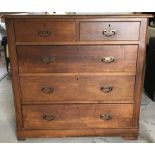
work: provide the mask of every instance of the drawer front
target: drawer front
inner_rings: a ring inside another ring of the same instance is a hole
[[[125,104],[127,105],[119,104],[116,105],[112,104],[89,104],[85,105],[77,104],[68,104],[64,105],[50,105],[46,106],[42,105],[26,105],[22,106],[23,117],[24,127],[26,129],[74,129],[95,128],[122,128],[131,127],[132,125],[133,105],[131,104]]]
[[[103,46],[18,46],[17,49],[19,69],[19,72],[26,73],[31,73],[36,72],[40,73],[47,72],[59,73],[78,72],[130,72],[134,73],[136,72],[136,68],[137,50],[138,46],[136,45],[105,45]]]
[[[102,22],[98,21],[100,22],[80,22],[80,40],[84,41],[91,40],[97,41],[98,40],[139,40],[139,36],[140,22]]]
[[[28,101],[50,101],[55,100],[59,101],[68,100],[72,101],[73,100],[81,101],[86,100],[95,100],[93,101],[100,100],[106,101],[127,100],[133,100],[134,88],[135,77],[133,76],[111,76],[105,75],[107,76],[99,75],[52,75],[54,76],[22,77],[20,78],[22,95],[23,97],[23,102]]]
[[[37,42],[55,42],[74,41],[75,39],[75,22],[63,21],[56,22],[42,21],[15,21],[14,24],[16,39],[16,41],[21,42],[32,42],[30,41]]]

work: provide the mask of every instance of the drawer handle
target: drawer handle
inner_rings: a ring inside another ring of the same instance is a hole
[[[51,121],[55,119],[56,118],[52,115],[46,115],[46,113],[43,117],[44,120]]]
[[[108,37],[115,35],[116,35],[116,30],[103,30],[102,34],[103,32],[103,36],[104,34],[107,38]]]
[[[54,88],[50,87],[43,87],[41,90],[42,92],[46,94],[50,94],[50,93],[54,92]]]
[[[114,62],[115,60],[115,58],[113,57],[105,57],[101,59],[102,62],[107,64],[110,63]]]
[[[100,119],[105,120],[107,121],[112,119],[112,116],[108,114],[101,114],[100,117]]]
[[[111,86],[102,86],[101,89],[102,92],[107,93],[111,92],[113,89],[113,87]]]
[[[40,59],[43,63],[48,64],[55,62],[54,61],[54,57],[53,57],[48,56],[44,57]]]
[[[49,37],[51,34],[51,32],[47,30],[40,30],[42,31],[38,31],[38,36],[43,37]]]

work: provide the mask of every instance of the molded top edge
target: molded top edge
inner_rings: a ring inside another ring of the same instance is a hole
[[[138,13],[134,14],[136,13],[130,14],[84,14],[78,15],[80,14],[70,15],[67,14],[63,15],[56,15],[50,14],[52,15],[46,14],[31,14],[28,13],[24,14],[17,14],[7,15],[3,15],[2,18],[7,19],[18,19],[22,18],[20,19],[29,18],[150,18],[154,17],[153,15],[149,14],[136,14]]]

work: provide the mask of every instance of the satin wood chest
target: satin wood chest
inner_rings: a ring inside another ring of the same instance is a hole
[[[33,137],[56,137],[79,136],[120,136],[127,139],[135,139],[138,137],[139,121],[139,114],[141,99],[141,93],[143,77],[143,72],[145,53],[145,40],[147,28],[147,15],[142,15],[134,14],[132,15],[100,15],[96,16],[84,15],[78,16],[67,15],[61,16],[39,15],[19,15],[5,16],[11,63],[13,88],[16,114],[17,130],[17,135],[18,139],[23,139]]]

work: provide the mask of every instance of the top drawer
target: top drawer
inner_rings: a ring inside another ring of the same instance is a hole
[[[15,21],[14,24],[16,39],[16,41],[22,42],[58,42],[71,41],[75,41],[75,22],[73,21],[35,21]]]
[[[140,22],[110,22],[102,22],[98,21],[96,22],[80,22],[80,40],[83,41],[87,41],[108,40],[139,40],[139,36]]]

